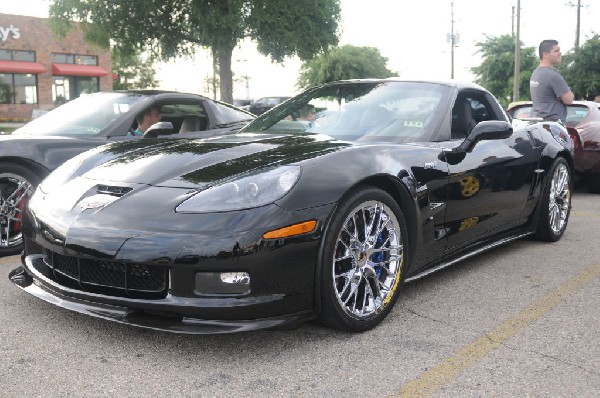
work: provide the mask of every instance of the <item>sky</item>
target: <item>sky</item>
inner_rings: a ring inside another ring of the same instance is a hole
[[[474,79],[469,69],[481,63],[475,43],[485,41],[486,36],[497,36],[516,32],[517,0],[340,0],[341,8],[340,45],[368,46],[377,48],[388,61],[387,68],[408,79],[450,79],[452,70],[451,47],[447,36],[453,31],[459,37],[454,49],[454,79],[470,81]],[[255,45],[248,40],[234,50],[232,65],[234,76],[234,98],[259,98],[265,96],[286,96],[299,93],[296,82],[302,62],[295,57],[286,59],[283,64],[276,64],[257,53]],[[575,44],[578,0],[520,0],[520,38],[526,47],[536,47],[543,39],[557,39],[564,54],[573,48]],[[200,50],[193,59],[178,59],[160,64],[157,69],[159,88],[212,95],[206,81],[212,74],[210,54]],[[580,45],[595,33],[600,33],[600,0],[581,0]],[[0,13],[47,17],[48,0],[0,0]],[[242,76],[250,77],[247,81]]]

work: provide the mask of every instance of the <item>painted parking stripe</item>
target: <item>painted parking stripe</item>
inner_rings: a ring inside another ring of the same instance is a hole
[[[583,272],[574,277],[532,305],[526,308],[515,316],[502,323],[489,333],[481,337],[476,341],[461,350],[451,357],[435,366],[414,380],[404,385],[394,396],[399,397],[426,397],[436,392],[443,386],[453,380],[468,367],[526,328],[531,324],[541,318],[570,295],[580,290],[591,281],[600,275],[600,263],[593,265]]]
[[[1,257],[0,260],[0,264],[7,263],[15,263],[15,264],[20,262],[19,258],[21,257],[18,255],[13,255],[15,256]]]

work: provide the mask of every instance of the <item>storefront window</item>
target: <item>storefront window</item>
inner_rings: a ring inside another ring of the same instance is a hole
[[[36,76],[31,74],[14,74],[15,103],[20,104],[33,104],[37,103]]]
[[[59,105],[76,98],[83,94],[90,93],[94,93],[99,91],[99,77],[67,76],[54,76],[53,81],[53,88],[52,92],[54,105]]]
[[[0,60],[23,61],[31,62],[35,62],[35,51],[9,50],[0,50]]]
[[[86,55],[70,54],[56,53],[52,53],[52,63],[74,64],[83,65],[89,65],[98,66],[98,56]]]
[[[12,102],[12,75],[4,74],[0,74],[0,103],[5,104]]]
[[[84,94],[94,93],[99,91],[99,81],[98,77],[77,77],[77,83],[79,91],[79,95]]]
[[[37,94],[37,77],[32,74],[9,74],[0,74],[0,103],[33,104],[38,103]]]
[[[98,64],[98,60],[96,56],[82,55],[77,55],[75,59],[75,63],[81,65],[92,65],[97,66]]]

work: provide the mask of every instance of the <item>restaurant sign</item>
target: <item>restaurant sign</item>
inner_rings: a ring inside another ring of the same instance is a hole
[[[15,25],[11,25],[7,27],[3,26],[0,26],[0,41],[5,42],[10,38],[15,39],[19,39],[20,37],[20,33],[19,28],[14,26]]]

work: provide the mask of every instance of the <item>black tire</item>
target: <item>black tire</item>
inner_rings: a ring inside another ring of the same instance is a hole
[[[553,242],[558,241],[563,235],[567,226],[571,208],[571,196],[573,181],[569,166],[564,158],[557,158],[552,165],[549,171],[547,180],[543,189],[540,204],[540,215],[536,231],[534,237],[539,240]]]
[[[21,227],[21,222],[22,212],[26,202],[33,193],[40,182],[42,178],[23,166],[16,164],[0,163],[0,256],[4,256],[16,254],[21,252],[23,241]]]
[[[405,219],[400,207],[388,193],[373,187],[364,186],[358,188],[342,200],[327,227],[323,238],[319,261],[321,289],[321,311],[319,319],[325,325],[342,331],[361,332],[373,328],[385,318],[397,300],[404,277],[403,272],[406,268],[408,241],[408,234]]]

